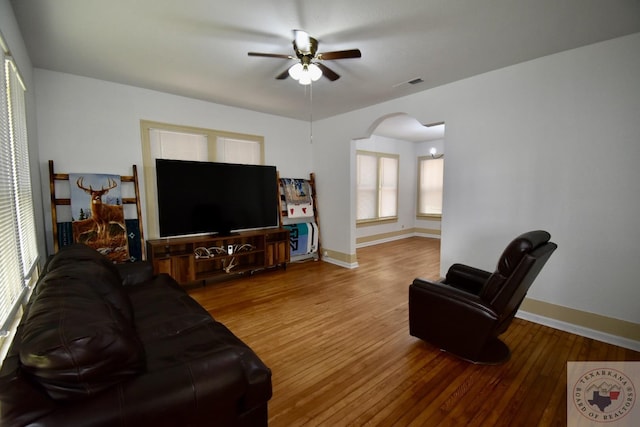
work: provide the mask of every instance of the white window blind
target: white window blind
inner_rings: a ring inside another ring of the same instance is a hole
[[[20,250],[25,280],[30,274],[38,258],[37,242],[30,171],[27,132],[26,119],[25,88],[12,61],[7,61],[9,69],[8,75],[9,79],[10,101],[9,105],[11,141],[13,141],[14,155],[14,169],[16,190],[14,194],[17,202],[17,218]]]
[[[209,157],[207,139],[206,135],[178,132],[156,129],[150,129],[151,156],[155,166],[155,159],[191,160],[198,161],[208,161]]]
[[[230,163],[255,164],[262,164],[261,142],[234,138],[216,137],[216,153],[211,152],[208,135],[159,129],[150,129],[149,133],[151,157],[154,163],[156,158],[180,160],[205,161],[216,161]]]
[[[358,152],[356,156],[356,203],[357,209],[356,220],[363,222],[397,217],[398,177],[399,171],[398,167],[399,161],[398,156],[380,153]]]
[[[398,178],[398,158],[382,157],[379,160],[379,181],[380,193],[379,216],[383,218],[397,216],[397,200]]]
[[[357,198],[356,202],[357,208],[357,220],[362,220],[375,219],[377,215],[377,157],[373,155],[358,154],[356,169],[357,176],[356,180],[357,184]]]
[[[3,49],[2,54],[0,104],[0,323],[2,327],[2,337],[7,335],[22,300],[27,291],[31,275],[38,258],[34,215],[33,211],[27,137],[24,93],[25,89],[13,62]]]
[[[419,158],[419,174],[418,215],[438,215],[442,214],[443,187],[443,178],[444,158],[434,159],[429,157]]]
[[[219,158],[223,161],[227,163],[252,164],[257,165],[261,164],[261,143],[257,141],[220,137],[218,140]]]

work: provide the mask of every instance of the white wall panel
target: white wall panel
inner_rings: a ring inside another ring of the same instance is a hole
[[[138,165],[143,213],[148,209],[145,205],[140,126],[141,119],[180,125],[198,127],[265,136],[265,163],[277,166],[283,177],[307,177],[311,171],[311,151],[308,139],[308,123],[148,90],[144,89],[40,69],[36,69],[35,74],[42,187],[48,189],[48,160],[54,160],[56,172],[92,172],[130,175],[132,164]],[[52,249],[49,195],[47,190],[44,195],[48,248]]]

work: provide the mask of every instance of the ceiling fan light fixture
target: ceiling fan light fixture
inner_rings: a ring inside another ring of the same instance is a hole
[[[310,77],[312,81],[316,81],[322,77],[322,70],[315,64],[313,63],[308,66],[308,70]]]
[[[312,81],[316,81],[322,77],[322,70],[315,64],[310,64],[308,65],[300,63],[297,63],[289,68],[288,72],[291,77],[296,80],[302,85],[309,85]]]
[[[297,63],[295,64],[289,68],[288,72],[290,76],[291,77],[296,80],[299,80],[303,72],[304,67],[303,67],[302,63]]]
[[[305,68],[301,74],[301,75],[298,81],[300,85],[307,85],[311,84],[312,81],[311,76],[308,70]]]

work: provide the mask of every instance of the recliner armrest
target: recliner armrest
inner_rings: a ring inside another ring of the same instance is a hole
[[[462,264],[453,264],[449,269],[443,282],[455,288],[461,289],[478,296],[482,288],[492,273],[477,268]]]
[[[427,304],[442,307],[449,307],[454,311],[458,309],[474,312],[482,316],[485,316],[494,320],[498,317],[497,313],[487,304],[476,295],[472,294],[461,289],[456,288],[444,283],[428,281],[424,279],[416,278],[412,283],[413,292],[410,292],[415,296],[420,295],[429,301]],[[459,308],[453,310],[454,306]]]
[[[431,282],[416,279],[409,287],[409,330],[412,335],[469,360],[475,360],[485,344],[492,336],[494,328],[498,318],[498,314],[477,296],[460,289],[454,288],[443,283]]]
[[[137,261],[139,262],[114,264],[122,280],[122,284],[125,286],[135,285],[149,280],[153,278],[153,267],[150,261]]]

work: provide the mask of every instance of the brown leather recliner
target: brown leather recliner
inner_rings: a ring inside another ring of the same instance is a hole
[[[457,356],[474,363],[497,364],[505,362],[510,356],[510,349],[497,337],[506,331],[532,283],[558,245],[550,241],[550,233],[538,229],[520,235],[507,246],[499,260],[496,271],[492,273],[461,264],[452,264],[443,280],[436,282],[416,278],[409,288],[409,318],[410,334]]]

